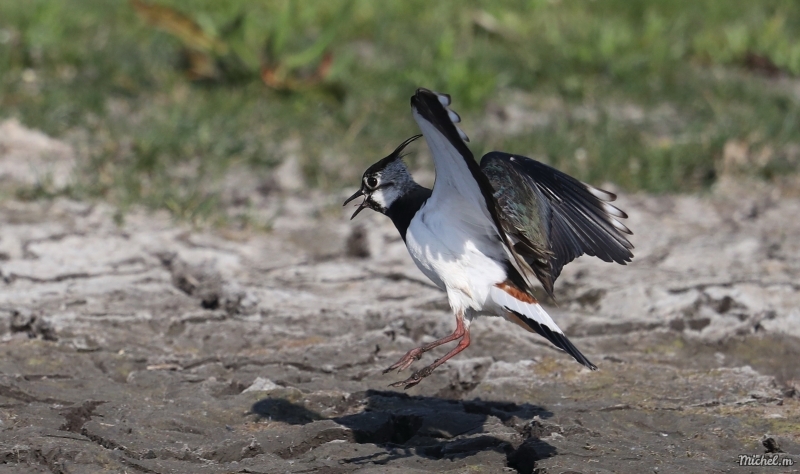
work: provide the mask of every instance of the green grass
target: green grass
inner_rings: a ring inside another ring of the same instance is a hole
[[[232,164],[243,164],[264,175],[282,160],[282,144],[289,138],[300,141],[302,164],[309,185],[331,189],[354,184],[361,171],[415,131],[407,99],[418,85],[451,93],[477,156],[494,148],[538,157],[595,184],[611,180],[626,189],[661,192],[702,190],[718,179],[725,142],[742,140],[759,159],[741,171],[770,179],[797,171],[800,103],[800,3],[789,1],[706,0],[659,2],[621,0],[413,1],[330,0],[326,2],[178,0],[157,2],[175,7],[195,20],[208,35],[224,38],[231,50],[221,60],[236,72],[216,81],[191,82],[180,66],[181,41],[145,23],[126,0],[23,1],[0,0],[0,118],[17,117],[25,124],[75,143],[85,166],[71,194],[108,199],[122,208],[135,204],[168,209],[184,219],[213,215],[221,205],[212,185]],[[328,81],[342,95],[320,87],[292,93],[271,90],[259,79],[258,68],[267,57],[312,70],[323,46],[329,44],[334,58]],[[487,119],[498,103],[514,103],[521,94],[527,104],[524,110],[545,115],[544,123],[510,136],[486,127]],[[768,59],[783,72],[778,80],[745,68],[748,54]],[[242,26],[231,35],[224,30],[240,15]]]

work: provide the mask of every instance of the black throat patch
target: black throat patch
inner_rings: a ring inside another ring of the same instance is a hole
[[[422,186],[416,185],[415,187],[393,202],[385,212],[385,215],[389,217],[399,232],[404,242],[406,239],[406,233],[411,221],[422,206],[430,197],[432,190]]]

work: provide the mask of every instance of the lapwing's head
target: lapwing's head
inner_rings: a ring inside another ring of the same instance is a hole
[[[402,151],[411,142],[421,137],[421,135],[417,135],[408,139],[398,146],[391,154],[369,167],[363,174],[360,189],[345,201],[344,205],[363,195],[364,199],[353,214],[351,220],[366,207],[384,214],[395,201],[414,188],[416,184],[402,160]]]

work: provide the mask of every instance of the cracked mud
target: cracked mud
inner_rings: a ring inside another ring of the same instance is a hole
[[[722,186],[709,197],[623,196],[621,206],[630,213],[637,258],[627,268],[584,258],[568,266],[556,286],[557,306],[550,302],[546,307],[579,348],[599,364],[600,371],[590,372],[539,339],[500,319],[481,318],[473,324],[473,345],[408,392],[386,388],[411,372],[382,374],[383,369],[411,348],[452,332],[454,321],[443,295],[419,275],[389,220],[365,212],[354,225],[337,209],[342,197],[270,195],[265,205],[281,208],[271,232],[199,231],[176,225],[163,216],[132,213],[117,227],[111,208],[59,199],[47,202],[6,201],[0,204],[0,278],[0,472],[288,473],[554,472],[752,472],[735,464],[740,454],[778,453],[796,464],[768,472],[800,471],[800,241],[800,201],[754,190],[749,198]],[[424,355],[410,370],[418,370],[442,354],[445,347]]]

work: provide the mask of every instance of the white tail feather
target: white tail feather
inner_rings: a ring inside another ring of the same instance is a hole
[[[558,334],[564,334],[552,319],[538,303],[526,303],[519,300],[500,288],[493,286],[490,290],[490,296],[497,305],[520,314],[532,320]]]

